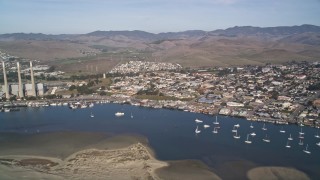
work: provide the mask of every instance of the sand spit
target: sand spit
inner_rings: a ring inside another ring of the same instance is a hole
[[[159,161],[152,157],[147,148],[140,143],[136,143],[128,147],[119,149],[110,150],[88,149],[77,152],[63,160],[55,158],[32,156],[4,156],[0,157],[0,179],[21,179],[19,178],[28,179],[63,179],[160,179],[155,173],[155,169],[166,166],[167,166],[167,163]]]
[[[306,174],[296,169],[283,167],[260,167],[252,169],[247,173],[248,179],[253,180],[280,180],[284,179],[289,180],[295,180],[297,179],[302,180],[306,180],[310,179]]]

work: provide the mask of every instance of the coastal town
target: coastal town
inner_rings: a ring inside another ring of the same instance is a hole
[[[107,78],[111,82],[106,86],[100,86],[87,92],[65,93],[90,84],[94,81],[83,80],[65,79],[61,82],[53,82],[47,81],[43,87],[50,87],[38,96],[42,97],[31,100],[19,98],[9,101],[3,100],[0,106],[3,111],[8,111],[8,107],[29,106],[47,106],[68,105],[74,108],[92,107],[92,103],[103,103],[108,102],[121,103],[153,108],[165,108],[212,115],[220,115],[240,117],[250,120],[282,124],[293,123],[315,127],[320,127],[320,62],[292,62],[281,65],[277,64],[267,64],[263,66],[220,67],[197,69],[184,68],[179,64],[159,62],[129,61],[115,67],[110,71],[98,76],[97,82]],[[36,65],[35,71],[36,80],[42,75],[48,77],[53,74],[63,77],[63,71],[48,71],[49,67],[45,65]],[[18,57],[13,58],[2,52],[1,57],[9,66],[9,72],[17,70],[11,60]],[[30,68],[26,68],[21,72],[25,75],[29,75]],[[56,98],[47,99],[45,95],[52,95]],[[17,95],[17,92],[13,93],[11,87],[10,96]],[[2,87],[2,98],[5,93]]]
[[[295,123],[306,125],[319,127],[320,120],[319,115],[320,111],[319,107],[320,103],[319,98],[320,76],[319,72],[320,64],[319,62],[310,63],[306,62],[298,63],[292,63],[285,65],[275,65],[269,64],[263,67],[259,66],[205,69],[192,70],[184,72],[179,69],[173,72],[164,71],[156,72],[153,71],[145,72],[132,76],[119,76],[113,78],[113,83],[107,91],[113,94],[112,97],[125,99],[134,99],[129,101],[135,105],[138,97],[138,105],[149,107],[176,109],[187,111],[214,115],[217,114],[229,116],[243,117],[249,120],[269,122],[282,124]],[[130,67],[129,69],[122,74],[131,73]]]

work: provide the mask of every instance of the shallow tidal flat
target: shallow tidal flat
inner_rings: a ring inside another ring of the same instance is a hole
[[[235,179],[305,179],[309,179],[307,175],[295,169],[282,167],[258,167],[247,162],[242,161],[223,164],[218,169],[211,169],[201,162],[194,160],[170,161],[166,162],[155,159],[155,153],[148,146],[148,142],[146,138],[136,135],[130,135],[112,136],[107,134],[101,133],[71,132],[53,132],[51,133],[24,134],[8,133],[1,133],[0,144],[0,179]],[[233,171],[228,170],[233,169]]]

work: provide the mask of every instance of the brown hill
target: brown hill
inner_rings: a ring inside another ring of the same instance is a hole
[[[235,27],[224,30],[218,30],[209,32],[201,31],[196,31],[174,32],[155,34],[139,31],[98,31],[87,34],[75,35],[55,35],[33,34],[12,34],[0,35],[0,50],[10,54],[33,59],[37,59],[46,63],[48,61],[64,71],[84,71],[93,72],[90,67],[98,66],[98,72],[104,72],[110,69],[117,64],[125,61],[134,60],[161,61],[179,63],[184,66],[189,67],[201,67],[245,65],[249,64],[254,65],[261,65],[268,62],[277,63],[281,63],[294,60],[299,61],[307,60],[308,61],[318,60],[320,56],[320,27],[309,25],[304,25],[300,26],[262,28],[256,27]]]

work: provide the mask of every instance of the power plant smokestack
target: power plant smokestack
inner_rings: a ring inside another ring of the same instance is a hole
[[[10,98],[9,93],[9,89],[7,79],[5,67],[5,63],[3,62],[2,61],[3,70],[4,80],[4,84],[5,90],[4,88],[5,94],[5,96],[7,100]]]
[[[24,97],[23,90],[23,88],[21,79],[21,75],[19,62],[17,62],[17,66],[18,76],[19,90],[19,96],[20,98]]]
[[[30,61],[30,71],[31,75],[30,73],[31,77],[32,91],[32,96],[36,96],[36,92],[35,87],[34,77],[32,65],[32,61]]]

